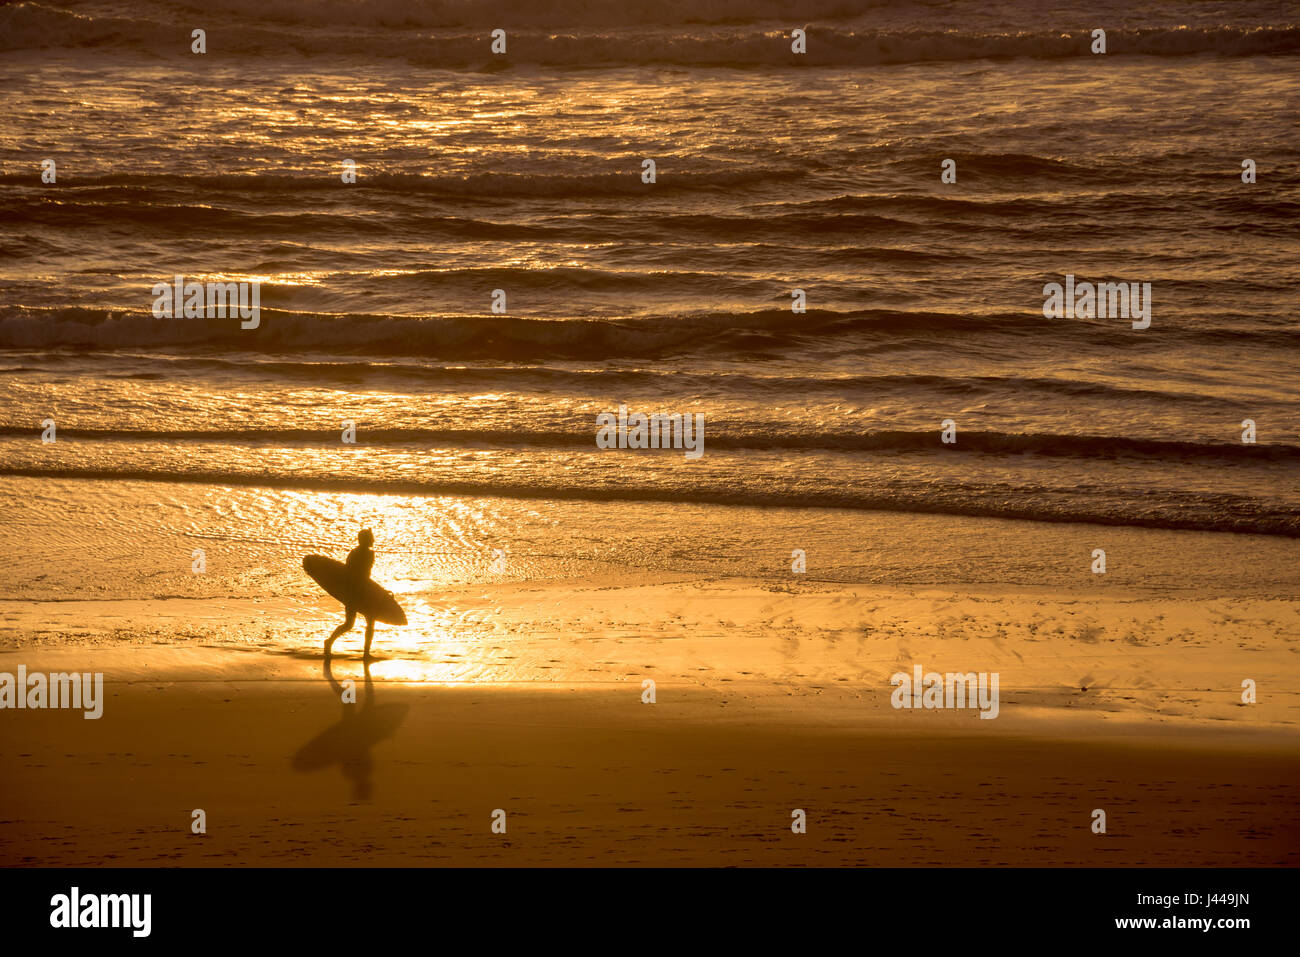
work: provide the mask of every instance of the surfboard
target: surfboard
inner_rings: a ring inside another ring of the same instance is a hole
[[[407,620],[404,612],[398,604],[392,594],[370,579],[359,585],[354,577],[343,563],[321,555],[308,555],[303,558],[302,565],[307,574],[329,594],[347,606],[354,607],[359,615],[367,616],[375,621],[395,625],[407,625]]]

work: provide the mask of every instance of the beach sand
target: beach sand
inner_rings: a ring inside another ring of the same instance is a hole
[[[293,601],[0,602],[6,640],[0,671],[104,671],[108,698],[99,721],[69,710],[6,712],[6,786],[0,792],[0,862],[9,865],[479,865],[1294,865],[1300,861],[1300,768],[1294,676],[1300,620],[1293,599],[1092,594],[1062,589],[901,589],[734,579],[606,586],[571,582],[493,587],[490,607],[474,585],[444,593],[447,607],[481,609],[472,638],[450,629],[432,646],[404,647],[400,631],[380,627],[367,686],[358,630],[341,640],[327,674],[317,645],[284,640],[275,621],[320,634],[334,621],[326,600],[314,621]],[[998,719],[981,721],[974,710],[894,710],[889,677],[916,662],[928,670],[997,671],[1001,681]],[[1257,682],[1258,704],[1241,703],[1243,678]],[[206,812],[207,834],[191,834],[191,811]],[[339,691],[353,678],[359,704],[342,705]],[[807,834],[791,832],[793,810],[807,812]],[[1093,809],[1106,811],[1106,834],[1092,833]],[[506,834],[491,831],[493,810],[506,811]],[[641,701],[644,679],[655,680],[655,703]]]

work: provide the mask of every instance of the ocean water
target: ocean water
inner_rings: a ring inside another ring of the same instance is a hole
[[[199,483],[349,494],[466,495],[548,500],[850,508],[1300,536],[1300,231],[1299,16],[1291,3],[938,4],[722,0],[633,6],[576,2],[87,2],[0,6],[0,477]],[[180,273],[191,280],[261,282],[260,326],[243,330],[238,319],[153,319],[153,286]],[[704,414],[704,452],[598,450],[595,417],[622,404],[634,411]],[[1151,283],[1151,327],[1135,331],[1127,318],[1044,318],[1043,287],[1064,278]],[[791,28],[808,29],[808,54],[790,53]],[[207,30],[207,54],[190,53],[191,29]],[[1093,28],[1107,30],[1107,54],[1089,53]],[[489,52],[493,28],[507,30],[507,54]],[[57,183],[41,183],[41,160],[57,162]],[[956,160],[957,183],[940,182],[942,160]],[[507,314],[492,314],[492,290],[505,290]],[[791,311],[791,290],[806,291],[807,313]],[[53,418],[59,440],[41,443],[42,421]],[[1256,161],[1258,182],[1241,182],[1245,158]],[[656,161],[657,182],[642,183],[643,159]],[[946,419],[956,422],[956,444],[939,441]],[[1243,420],[1256,423],[1257,443],[1242,443]],[[346,159],[356,162],[357,183],[340,179]]]

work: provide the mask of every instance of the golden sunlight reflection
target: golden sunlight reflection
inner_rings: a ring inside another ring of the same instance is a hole
[[[279,511],[279,517],[267,515],[266,526],[290,555],[318,553],[341,561],[355,545],[358,531],[369,528],[374,534],[375,563],[370,577],[394,596],[407,615],[407,626],[376,625],[373,650],[378,659],[373,667],[375,679],[448,684],[537,680],[540,675],[526,668],[503,641],[518,625],[500,622],[499,608],[484,607],[474,586],[501,578],[493,572],[493,546],[502,541],[501,503],[450,497],[426,497],[284,490],[264,496],[258,504],[263,512]],[[342,606],[317,588],[295,567],[292,578],[316,620],[303,623],[303,644],[321,641],[342,618]],[[357,665],[365,625],[361,621],[339,639],[335,650],[344,666]]]

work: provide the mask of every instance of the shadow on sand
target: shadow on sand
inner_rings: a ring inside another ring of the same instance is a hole
[[[370,750],[380,742],[392,736],[403,721],[409,708],[406,704],[375,705],[375,695],[369,662],[364,662],[365,686],[364,694],[356,704],[342,703],[342,719],[318,735],[298,750],[292,758],[292,767],[299,772],[311,772],[339,764],[344,776],[352,782],[354,798],[362,801],[371,797],[373,762]],[[336,700],[341,701],[344,689],[332,674],[330,661],[327,657],[323,663],[324,674],[332,689]]]

